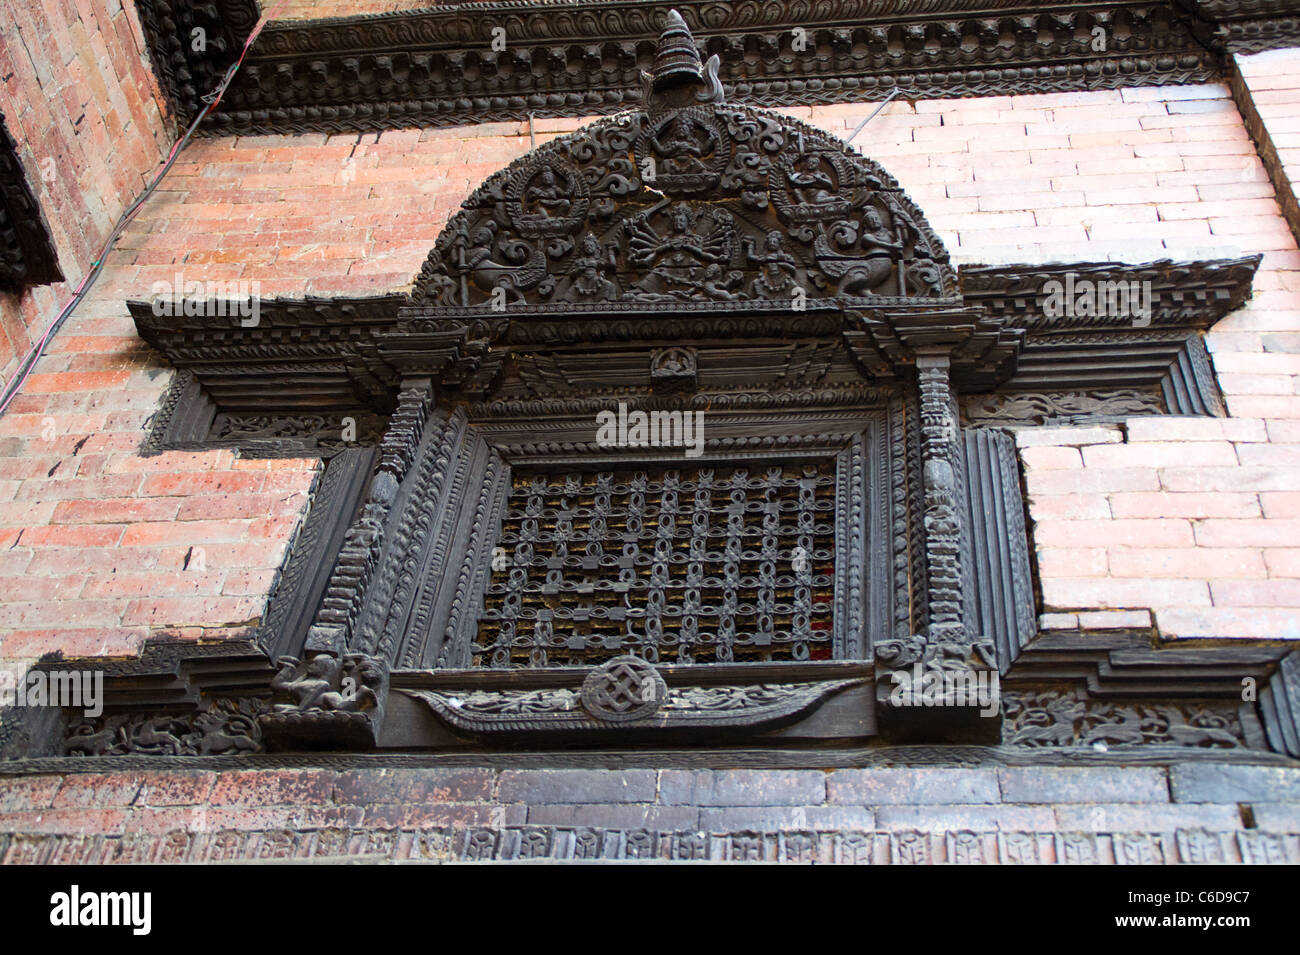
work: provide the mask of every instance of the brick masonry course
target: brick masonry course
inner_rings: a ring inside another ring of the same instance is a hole
[[[90,852],[121,861],[137,851],[166,861],[168,844],[209,853],[226,844],[294,846],[291,854],[366,854],[362,849],[406,840],[489,839],[499,855],[503,839],[543,840],[549,853],[560,853],[563,839],[606,839],[605,850],[643,843],[670,855],[667,842],[682,838],[729,841],[758,839],[760,853],[811,842],[825,848],[879,842],[867,855],[874,861],[946,861],[960,844],[986,854],[986,861],[1015,861],[1016,847],[1037,846],[1041,861],[1060,861],[1080,850],[1103,862],[1153,851],[1168,861],[1190,861],[1208,846],[1230,862],[1277,854],[1277,861],[1300,862],[1300,768],[1197,762],[1165,767],[912,767],[823,770],[529,769],[379,767],[336,771],[295,768],[232,770],[176,769],[0,777],[0,849],[0,861],[28,861],[33,852]],[[327,841],[343,838],[349,851],[322,852]]]

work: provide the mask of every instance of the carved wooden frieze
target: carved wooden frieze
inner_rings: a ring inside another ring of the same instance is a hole
[[[238,699],[215,698],[205,708],[194,711],[159,714],[115,714],[74,723],[63,742],[64,753],[74,756],[155,755],[159,756],[210,755],[230,755],[262,752],[266,748],[260,720],[270,709],[270,704],[262,699],[254,697]]]
[[[1198,748],[1227,749],[1245,748],[1251,745],[1243,725],[1243,710],[1239,701],[1221,700],[1150,702],[1092,700],[1078,691],[1049,689],[1036,692],[1008,691],[1003,696],[1005,719],[1002,730],[1005,743],[1037,747],[1060,746],[1082,746],[1102,749],[1142,745],[1167,745]],[[1259,735],[1258,725],[1253,715],[1246,715],[1252,735]]]
[[[1208,81],[1218,77],[1225,54],[1288,44],[1299,32],[1290,0],[1121,0],[1098,4],[1030,4],[1022,0],[944,0],[898,4],[867,0],[835,0],[808,8],[743,0],[722,4],[701,0],[623,4],[573,0],[537,5],[521,1],[447,5],[338,19],[272,21],[261,34],[209,124],[227,133],[367,130],[528,118],[528,114],[581,116],[615,112],[644,102],[639,73],[648,63],[645,37],[660,29],[675,5],[698,36],[697,50],[722,57],[719,72],[738,102],[769,107],[880,99],[896,86],[908,97],[986,96]],[[227,0],[197,5],[171,0],[140,0],[141,19],[162,84],[181,117],[192,117],[231,61],[258,16],[255,0]],[[195,29],[205,30],[206,44],[194,43]]]

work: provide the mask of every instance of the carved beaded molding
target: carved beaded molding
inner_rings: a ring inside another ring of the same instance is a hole
[[[1030,4],[1020,0],[908,0],[829,0],[821,3],[765,4],[759,0],[646,2],[627,0],[463,3],[343,19],[272,22],[262,33],[206,129],[227,133],[371,130],[525,119],[530,115],[583,116],[614,112],[645,102],[638,73],[653,61],[652,37],[675,4],[699,37],[703,55],[718,54],[734,101],[769,107],[880,99],[896,86],[909,98],[1022,94],[1208,81],[1218,77],[1227,55],[1292,45],[1300,35],[1296,0],[1155,0],[1124,2]],[[138,5],[156,71],[180,118],[187,121],[224,72],[258,18],[255,0],[218,0],[210,5],[164,0],[141,0]],[[209,37],[205,50],[194,51],[190,38],[197,27]],[[494,51],[492,27],[506,28],[506,49]],[[1106,36],[1106,49],[1093,49],[1097,28]]]
[[[1253,751],[1295,740],[1281,646],[1153,650],[1153,631],[1038,633],[1014,446],[1008,433],[958,422],[1033,424],[1022,405],[1083,409],[1108,382],[1160,390],[1165,410],[1210,414],[1213,395],[1198,383],[1194,347],[1202,330],[1246,298],[1258,259],[1126,267],[1089,265],[956,270],[919,210],[881,167],[799,122],[726,103],[715,60],[703,64],[684,21],[670,15],[647,80],[648,106],[557,139],[486,180],[445,227],[408,298],[268,303],[257,326],[155,314],[146,302],[131,304],[141,334],[183,371],[183,394],[164,407],[150,447],[232,445],[260,454],[318,450],[330,460],[261,628],[236,643],[153,647],[142,661],[111,667],[106,715],[39,743],[37,726],[7,725],[10,742],[28,732],[26,752],[177,756],[323,748],[414,750],[552,743],[637,746],[738,740],[812,744],[832,739],[997,742],[1002,728],[970,699],[911,709],[892,698],[893,674],[918,672],[1006,684],[1016,745],[1085,749],[1096,743]],[[1065,272],[1151,281],[1157,291],[1148,325],[1045,321],[1036,288]],[[672,442],[601,441],[595,421],[618,415],[708,416],[694,458]],[[1242,673],[1276,686],[1261,720],[1238,703]],[[337,415],[375,417],[369,440],[337,438]]]

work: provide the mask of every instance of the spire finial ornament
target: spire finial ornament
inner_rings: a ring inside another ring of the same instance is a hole
[[[717,55],[711,56],[706,64],[702,62],[690,30],[680,13],[674,9],[669,11],[659,38],[651,74],[642,71],[643,98],[648,104],[653,97],[659,107],[679,107],[694,102],[709,102],[720,103],[725,100],[725,93],[718,79],[720,61]]]
[[[660,36],[653,67],[653,88],[656,92],[691,81],[703,80],[703,65],[691,33],[680,13],[674,9],[669,11],[665,24]]]

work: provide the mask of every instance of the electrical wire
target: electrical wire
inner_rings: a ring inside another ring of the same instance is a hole
[[[275,11],[285,0],[281,0],[264,14],[248,37],[236,61],[228,68],[219,84],[212,92],[201,97],[205,105],[189,126],[182,137],[174,144],[164,164],[146,188],[121,216],[91,267],[74,291],[73,295],[39,340],[32,345],[10,382],[0,395],[0,415],[4,414],[25,383],[53,337],[87,295],[104,268],[105,261],[125,228],[160,184],[202,121],[216,109],[255,40]]]

